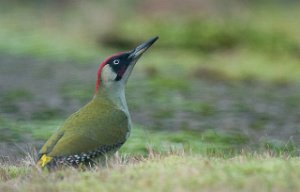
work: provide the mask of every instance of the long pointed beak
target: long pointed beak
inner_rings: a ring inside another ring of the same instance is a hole
[[[153,38],[152,38],[138,46],[136,48],[131,51],[131,53],[128,58],[134,60],[135,60],[139,59],[142,54],[150,47],[151,47],[151,46],[159,37],[157,36]]]
[[[159,37],[157,36],[153,38],[152,38],[145,42],[141,44],[131,51],[129,53],[128,59],[130,60],[130,64],[129,64],[125,73],[122,78],[125,83],[126,83],[137,61],[141,56]]]

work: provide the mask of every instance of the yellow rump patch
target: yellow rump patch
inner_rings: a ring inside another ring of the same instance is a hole
[[[43,167],[54,158],[48,156],[44,154],[37,163],[39,166]]]

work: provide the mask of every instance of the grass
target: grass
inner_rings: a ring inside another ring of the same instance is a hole
[[[73,169],[69,168],[52,172],[43,171],[41,172],[33,167],[20,167],[6,166],[0,170],[0,190],[5,191],[109,191],[170,191],[248,191],[252,190],[261,191],[298,191],[300,187],[298,180],[300,173],[300,164],[299,158],[293,158],[284,156],[276,157],[266,154],[259,155],[255,154],[249,155],[242,155],[227,159],[197,155],[178,155],[172,154],[165,156],[157,154],[151,154],[148,158],[138,157],[116,157],[108,161],[104,167],[100,166],[95,167],[88,171]]]

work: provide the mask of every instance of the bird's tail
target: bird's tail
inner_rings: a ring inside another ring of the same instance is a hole
[[[43,154],[37,163],[38,166],[43,167],[53,159],[53,157],[48,156],[45,154]]]

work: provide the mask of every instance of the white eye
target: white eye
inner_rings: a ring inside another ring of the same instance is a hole
[[[115,65],[119,64],[120,61],[117,59],[113,61],[114,66]]]

